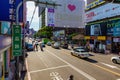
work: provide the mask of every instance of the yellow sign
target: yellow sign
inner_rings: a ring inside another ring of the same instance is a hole
[[[100,40],[106,40],[106,36],[98,36],[97,39]]]
[[[90,36],[85,36],[85,39],[90,39]]]
[[[86,10],[90,10],[88,9],[93,8],[101,4],[105,3],[105,1],[103,0],[97,0],[87,5]]]

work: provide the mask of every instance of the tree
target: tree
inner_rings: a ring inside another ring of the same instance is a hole
[[[53,33],[52,32],[52,27],[46,26],[42,27],[38,32],[38,34],[39,36],[48,38],[52,37]]]

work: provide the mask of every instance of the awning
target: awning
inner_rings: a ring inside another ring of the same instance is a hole
[[[80,39],[84,39],[84,35],[83,34],[79,34],[71,38],[73,39],[80,40]]]

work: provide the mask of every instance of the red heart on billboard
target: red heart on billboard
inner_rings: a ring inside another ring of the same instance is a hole
[[[76,8],[76,6],[74,5],[68,4],[68,6],[67,6],[70,11],[74,11]]]

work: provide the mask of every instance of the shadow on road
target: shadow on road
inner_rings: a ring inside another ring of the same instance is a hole
[[[92,63],[97,63],[98,61],[88,58],[84,58],[86,59],[82,59]]]

